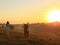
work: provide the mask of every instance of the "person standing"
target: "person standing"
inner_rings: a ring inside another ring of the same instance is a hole
[[[24,24],[23,28],[24,26],[24,34],[25,38],[28,38],[29,36],[29,29],[28,31],[29,27],[28,23],[26,24]]]
[[[8,39],[9,37],[10,29],[10,25],[8,20],[6,23],[6,32]]]

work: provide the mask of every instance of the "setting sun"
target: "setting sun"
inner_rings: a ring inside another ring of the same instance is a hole
[[[48,14],[48,18],[50,22],[55,22],[56,21],[60,22],[60,11],[56,10],[54,11],[53,11]]]

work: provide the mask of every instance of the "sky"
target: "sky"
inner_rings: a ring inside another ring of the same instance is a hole
[[[48,19],[48,13],[53,10],[57,9],[60,10],[60,0],[0,0],[0,23],[6,23],[6,21],[10,21],[10,23],[17,24],[30,22],[28,23],[45,23],[49,22]]]

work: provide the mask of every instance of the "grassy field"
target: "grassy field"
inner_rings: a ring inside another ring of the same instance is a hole
[[[17,31],[17,29],[14,29],[10,31],[10,36],[9,39],[7,37],[5,28],[0,28],[0,45],[60,45],[60,32],[59,31],[56,31],[56,32],[55,31],[46,31],[45,29],[44,31],[38,31],[41,29],[38,30],[39,27],[36,28],[36,26],[35,25],[30,27],[30,36],[29,36],[29,39],[26,39],[24,37],[23,31],[20,32],[20,31]],[[34,26],[35,26],[35,27]],[[33,28],[32,28],[33,27]]]
[[[0,28],[0,45],[38,45],[34,43],[38,42],[37,41],[35,36],[35,38],[32,37],[34,37],[33,33],[29,39],[25,39],[24,36],[24,34],[20,32],[15,31],[17,30],[11,30],[10,32],[10,36],[8,40],[6,33],[5,28]]]

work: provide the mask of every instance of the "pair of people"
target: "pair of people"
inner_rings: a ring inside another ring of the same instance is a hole
[[[24,34],[25,38],[29,37],[29,30],[28,32],[29,24],[28,26],[29,23],[25,24],[24,23],[23,29],[24,27]],[[6,26],[7,37],[9,38],[10,26],[9,21],[7,21]]]
[[[29,32],[28,27],[29,29],[29,23],[25,24],[24,23],[23,29],[24,27],[24,34],[25,38],[28,38],[29,36]]]

